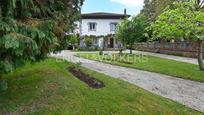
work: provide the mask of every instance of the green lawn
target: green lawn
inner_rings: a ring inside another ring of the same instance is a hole
[[[166,59],[150,56],[141,56],[134,54],[132,55],[126,54],[125,53],[119,61],[118,54],[107,55],[99,56],[101,55],[94,53],[96,54],[81,54],[83,53],[77,55],[88,59],[99,61],[103,61],[103,62],[121,66],[127,67],[144,70],[148,71],[155,72],[181,78],[188,79],[196,81],[204,82],[204,72],[199,70],[199,69],[198,65],[191,64],[183,62],[180,62],[172,60]]]
[[[63,115],[61,114],[70,115],[77,115],[82,114],[91,115],[102,114],[106,115],[111,114],[119,114],[123,115],[136,114],[149,114],[153,115],[164,114],[179,114],[183,115],[190,114],[202,114],[180,104],[153,94],[140,88],[118,79],[108,77],[107,75],[101,74],[82,68],[82,70],[93,77],[97,78],[105,83],[106,87],[101,89],[94,89],[90,88],[84,83],[80,81],[67,71],[67,68],[72,64],[67,62],[57,62],[53,59],[49,59],[42,62],[31,65],[29,64],[22,68],[18,69],[12,73],[3,76],[8,81],[9,89],[4,92],[0,92],[0,114],[25,114],[54,115]]]

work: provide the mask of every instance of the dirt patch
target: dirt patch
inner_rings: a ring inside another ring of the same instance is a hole
[[[104,83],[103,82],[92,77],[91,77],[83,72],[79,69],[78,69],[75,67],[71,67],[67,69],[70,71],[68,72],[70,72],[76,77],[80,80],[86,83],[89,87],[98,89],[101,88],[105,87]]]

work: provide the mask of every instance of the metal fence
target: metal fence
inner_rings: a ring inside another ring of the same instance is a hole
[[[152,52],[158,53],[169,54],[182,56],[191,57],[197,57],[197,55],[198,43],[196,42],[178,42],[172,43],[166,42],[162,43],[154,42],[155,43],[151,42],[146,42],[148,43],[137,43],[135,44],[135,48],[136,50]],[[204,47],[203,48],[204,50]]]

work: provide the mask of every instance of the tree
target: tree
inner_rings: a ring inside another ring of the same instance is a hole
[[[145,41],[145,38],[144,33],[146,32],[144,32],[147,25],[147,22],[145,20],[143,15],[139,15],[130,20],[126,19],[122,22],[119,25],[116,32],[116,37],[118,40],[123,42],[124,44],[129,46],[130,50],[130,54],[132,54],[132,50],[135,42],[140,42]]]
[[[77,36],[78,35],[71,35],[67,38],[70,40],[68,40],[71,45],[72,45],[73,49],[74,51],[75,49],[75,45],[78,43],[79,39]]]
[[[163,39],[168,40],[184,38],[186,40],[188,40],[197,41],[199,45],[198,52],[198,59],[200,70],[204,70],[203,57],[202,53],[202,49],[204,37],[204,14],[203,10],[200,9],[200,6],[194,2],[175,2],[173,6],[168,9],[163,13],[159,16],[155,23],[154,22],[151,26],[152,31],[153,29],[153,38],[154,40],[159,39]]]
[[[141,9],[141,14],[143,14],[149,22],[154,22],[158,16],[162,13],[163,13],[164,9],[169,5],[170,5],[174,2],[177,1],[181,1],[179,0],[144,0],[144,6],[142,10]]]
[[[90,36],[85,36],[84,40],[85,38],[85,44],[87,48],[90,48],[93,43],[93,38]]]
[[[41,60],[46,58],[49,53],[57,50],[61,50],[64,42],[64,36],[66,31],[71,31],[74,27],[74,21],[78,19],[80,14],[80,10],[83,0],[0,0],[0,89],[2,85],[2,74],[7,73],[13,70],[18,67],[23,66],[27,62],[33,62]]]

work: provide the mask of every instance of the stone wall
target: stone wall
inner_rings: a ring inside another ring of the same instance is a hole
[[[193,58],[197,57],[197,55],[198,43],[196,42],[181,42],[171,43],[167,42],[163,43],[153,42],[155,43],[149,42],[145,43],[137,43],[135,44],[135,48],[136,50],[152,52],[157,53],[168,54],[182,56],[189,57],[193,57]]]

